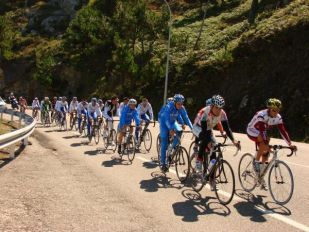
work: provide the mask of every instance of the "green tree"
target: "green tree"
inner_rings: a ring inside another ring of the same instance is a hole
[[[0,62],[3,60],[7,60],[13,57],[12,46],[13,48],[13,41],[15,34],[12,28],[12,22],[9,15],[4,15],[6,16],[0,16]]]

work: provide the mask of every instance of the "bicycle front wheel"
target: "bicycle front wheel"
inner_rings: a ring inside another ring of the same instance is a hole
[[[215,172],[215,176],[217,176],[215,180],[215,193],[218,199],[221,204],[226,205],[230,203],[233,198],[235,191],[235,179],[233,170],[231,166],[228,162],[224,160],[220,160],[216,166],[214,172]]]
[[[176,172],[178,179],[182,182],[186,181],[190,173],[190,163],[189,156],[187,151],[184,147],[180,146],[179,148],[178,146],[175,156],[176,156],[175,165]]]
[[[281,205],[283,205],[289,202],[293,194],[294,188],[294,182],[292,173],[289,167],[285,162],[278,160],[272,166],[269,172],[269,175],[268,180],[270,193],[272,197],[275,202]]]
[[[125,149],[127,153],[128,157],[128,160],[132,163],[135,157],[135,147],[136,149],[135,141],[133,136],[130,136],[129,142],[130,143],[126,144],[126,148]]]
[[[238,177],[241,185],[243,189],[247,192],[251,192],[256,186],[256,174],[253,168],[253,163],[254,157],[253,155],[249,153],[245,153],[241,158],[239,163],[238,170]]]
[[[160,157],[161,147],[161,141],[160,134],[158,134],[156,144],[157,152],[158,156],[158,160],[160,161]]]
[[[98,144],[100,139],[100,135],[101,133],[100,128],[96,128],[93,130],[94,134],[94,140],[96,144]]]
[[[149,152],[152,146],[152,135],[149,129],[146,129],[145,134],[143,137],[143,141],[144,145],[146,151]]]

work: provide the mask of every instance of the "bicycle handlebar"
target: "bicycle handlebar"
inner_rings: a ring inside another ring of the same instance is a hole
[[[291,153],[287,154],[287,157],[291,157],[295,152],[296,155],[296,150],[291,147],[287,146],[277,145],[269,145],[269,147],[275,149],[273,150],[277,150],[286,149],[291,151]]]

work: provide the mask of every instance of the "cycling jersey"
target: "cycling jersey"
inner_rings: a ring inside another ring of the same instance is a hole
[[[33,100],[32,104],[32,108],[35,109],[36,108],[40,108],[40,104],[39,100]]]
[[[247,127],[247,134],[252,137],[257,137],[261,135],[265,143],[267,142],[267,135],[266,133],[268,128],[271,128],[275,126],[278,126],[280,133],[282,137],[286,142],[289,146],[291,143],[291,141],[283,123],[283,120],[280,114],[279,115],[278,113],[276,117],[271,117],[269,114],[268,109],[263,109],[265,110],[258,111],[254,116],[250,122]]]
[[[58,100],[52,100],[52,109],[55,109],[57,101]]]
[[[64,113],[68,112],[68,105],[67,101],[63,102],[64,101],[58,101],[58,104],[56,104],[56,109],[58,112],[62,112]]]
[[[128,105],[123,102],[121,103],[120,104],[120,105],[118,109],[118,114],[120,118],[121,114],[121,113],[124,107]]]
[[[93,107],[92,103],[89,103],[87,107],[88,114],[91,115],[94,113],[96,113],[96,116],[101,117],[102,117],[102,113],[98,103],[96,103]]]
[[[71,101],[69,108],[69,112],[72,113],[72,112],[77,110],[78,105],[78,101],[73,102],[75,101]]]
[[[49,101],[47,102],[43,101],[41,105],[41,110],[44,111],[49,111],[51,107],[51,102]]]
[[[109,101],[106,101],[104,108],[103,116],[107,119],[110,120],[112,120],[112,117],[117,116],[118,116],[118,108],[119,104],[118,103],[114,104],[112,104],[111,100],[107,100]]]
[[[80,102],[77,107],[77,111],[78,115],[82,114],[83,112],[85,114],[87,110],[88,106],[88,104],[85,104],[85,105],[81,102]]]
[[[140,120],[138,116],[138,112],[136,108],[135,109],[131,109],[128,105],[123,108],[120,119],[119,128],[121,128],[127,125],[130,125],[134,119],[136,126],[139,126],[140,124]]]
[[[141,116],[146,114],[148,111],[150,118],[150,120],[153,120],[153,111],[152,107],[150,103],[147,103],[145,107],[143,104],[144,103],[140,103],[137,108],[138,113],[140,118],[141,118]]]

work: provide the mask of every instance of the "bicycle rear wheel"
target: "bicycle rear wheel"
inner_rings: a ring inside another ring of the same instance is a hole
[[[156,144],[157,151],[158,157],[158,161],[160,161],[160,157],[161,145],[161,141],[160,134],[158,134]]]
[[[144,146],[146,151],[149,152],[152,146],[152,135],[149,129],[146,129],[145,131],[145,135],[143,136],[143,140]]]
[[[294,182],[292,173],[289,167],[285,162],[278,160],[272,166],[269,172],[269,175],[268,180],[270,193],[272,197],[275,202],[281,205],[283,205],[289,202],[293,194],[294,188]]]
[[[100,139],[100,133],[101,135],[100,129],[101,128],[97,127],[93,129],[94,136],[94,140],[96,144],[98,144]]]
[[[249,192],[253,191],[256,186],[257,182],[256,181],[256,173],[253,168],[253,163],[254,157],[253,155],[249,153],[245,153],[241,158],[239,162],[238,171],[238,176],[240,183],[242,187],[245,191]]]
[[[227,161],[223,160],[219,160],[217,165],[215,167],[215,176],[219,176],[215,179],[215,193],[218,199],[221,204],[226,205],[230,203],[233,198],[235,191],[235,179],[232,167],[231,166]]]
[[[187,151],[184,147],[180,146],[181,147],[178,147],[176,152],[175,167],[177,176],[180,181],[183,182],[187,180],[190,173],[190,163],[189,156]]]

